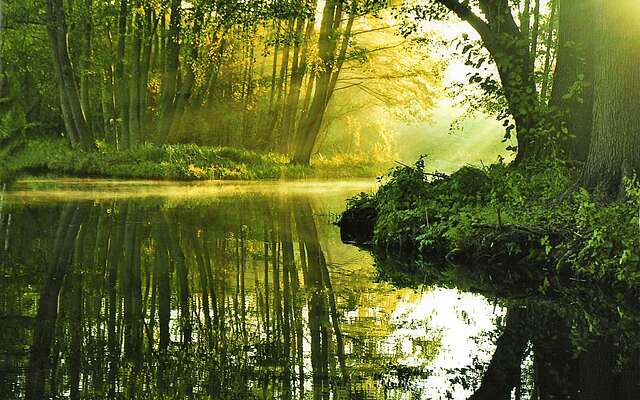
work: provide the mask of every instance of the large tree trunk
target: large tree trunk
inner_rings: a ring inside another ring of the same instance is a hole
[[[507,1],[493,1],[483,0],[480,7],[488,20],[492,35],[481,34],[485,45],[491,54],[496,64],[509,109],[515,123],[518,146],[516,157],[516,162],[520,162],[526,159],[537,157],[543,145],[536,131],[540,116],[535,83],[532,58],[530,53],[528,27],[523,35],[518,28],[511,14],[510,6]]]
[[[563,146],[569,158],[578,161],[585,161],[588,154],[592,125],[593,99],[593,0],[562,0],[559,4],[559,15],[560,23],[556,67],[551,95],[550,104],[555,109],[564,113],[561,118],[566,124],[570,137],[565,139]]]
[[[320,36],[318,40],[318,53],[320,57],[322,67],[316,79],[315,92],[304,121],[302,121],[296,142],[296,148],[293,158],[293,162],[297,164],[309,164],[315,141],[315,137],[320,130],[324,114],[326,101],[328,94],[336,46],[336,40],[331,37],[334,36],[334,29],[333,22],[336,11],[336,5],[334,0],[326,0],[322,15],[322,21],[320,24]]]
[[[640,69],[637,64],[640,57],[640,25],[637,20],[640,10],[640,3],[634,0],[596,0],[595,16],[596,38],[594,73],[594,107],[592,141],[584,174],[584,183],[590,187],[602,186],[611,196],[624,196],[623,178],[640,172]]]

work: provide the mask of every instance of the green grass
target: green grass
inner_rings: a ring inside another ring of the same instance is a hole
[[[387,166],[369,162],[361,157],[338,157],[314,160],[311,167],[290,164],[286,155],[272,153],[264,154],[240,149],[225,147],[206,147],[188,144],[168,145],[161,146],[147,145],[128,150],[119,151],[107,146],[100,146],[97,150],[89,152],[80,152],[71,149],[64,140],[36,139],[17,144],[0,154],[4,179],[22,176],[62,176],[104,178],[168,180],[265,180],[284,179],[373,177],[382,173]]]

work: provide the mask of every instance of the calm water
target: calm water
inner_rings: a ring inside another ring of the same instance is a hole
[[[29,181],[20,183],[2,196],[0,218],[0,399],[27,398],[99,398],[324,399],[380,399],[465,398],[472,393],[472,383],[475,369],[493,357],[496,325],[505,313],[495,300],[434,284],[416,289],[398,288],[382,280],[370,254],[342,243],[333,222],[349,196],[372,189],[370,182],[176,184],[145,182],[69,181]]]

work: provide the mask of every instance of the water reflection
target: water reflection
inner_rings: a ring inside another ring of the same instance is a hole
[[[374,269],[369,256],[339,242],[336,229],[328,224],[327,209],[318,205],[317,194],[265,195],[263,191],[176,200],[159,196],[103,196],[89,201],[79,193],[67,200],[47,198],[32,190],[15,192],[13,202],[3,207],[0,217],[0,270],[3,276],[0,286],[0,370],[0,395],[4,398],[95,398],[336,399],[390,399],[421,398],[427,394],[431,363],[442,353],[442,333],[399,329],[402,322],[393,316],[402,304],[409,308],[421,296],[373,281]]]
[[[347,183],[281,186],[276,184],[244,185],[153,185],[82,182],[32,182],[0,197],[0,398],[132,399],[137,398],[289,399],[640,399],[640,307],[637,290],[596,284],[575,276],[559,276],[546,280],[530,271],[434,266],[419,260],[408,265],[380,255],[376,262],[366,253],[341,243],[331,219],[343,206],[343,199],[362,189]],[[393,287],[382,280],[422,288],[417,291]]]
[[[408,263],[380,253],[377,262],[383,277],[404,285],[420,284],[453,287],[468,293],[480,293],[496,300],[507,310],[493,334],[494,349],[488,360],[476,359],[470,366],[452,371],[453,379],[450,384],[458,384],[474,390],[468,398],[473,400],[514,399],[549,399],[612,400],[640,398],[640,302],[637,288],[614,286],[604,282],[588,281],[583,277],[564,274],[536,274],[532,271],[521,271],[489,267],[485,268],[450,265],[434,265],[423,259]]]

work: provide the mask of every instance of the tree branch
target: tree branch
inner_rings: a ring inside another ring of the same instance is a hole
[[[390,29],[394,27],[392,26],[388,25],[390,26],[386,26],[375,28],[373,28],[368,30],[360,31],[354,33],[353,32],[351,36],[353,37],[364,34],[371,33],[378,31],[380,31]]]
[[[456,0],[436,0],[440,3],[456,14],[459,18],[468,23],[480,34],[484,40],[492,38],[492,33],[489,26],[485,21],[472,11],[467,2],[461,3]]]
[[[335,92],[341,90],[350,88],[356,86],[362,85],[362,82],[358,83],[355,83],[340,87],[335,88],[334,91]]]

